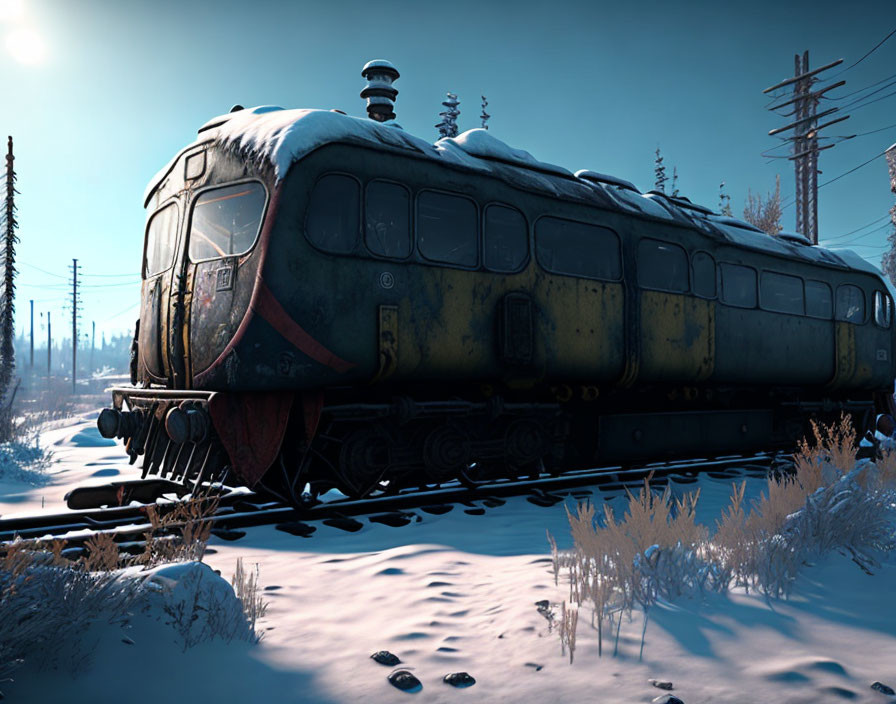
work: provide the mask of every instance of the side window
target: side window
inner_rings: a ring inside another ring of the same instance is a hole
[[[498,272],[512,273],[520,270],[528,255],[528,231],[525,217],[516,209],[501,205],[490,205],[485,209],[484,244],[484,263],[486,268]]]
[[[715,262],[712,256],[705,252],[697,252],[692,259],[692,282],[693,292],[698,296],[705,298],[715,298],[716,294],[716,269]]]
[[[849,284],[838,286],[836,300],[836,320],[843,321],[859,324],[863,323],[865,318],[865,304],[864,293],[859,287]]]
[[[423,191],[417,195],[417,230],[418,246],[422,255],[433,261],[470,267],[476,266],[478,259],[478,240],[477,209],[474,202],[464,197],[429,191]]]
[[[874,294],[874,315],[875,323],[880,327],[885,328],[889,328],[891,323],[891,300],[888,294],[878,290]]]
[[[178,217],[178,208],[174,203],[170,203],[152,215],[147,227],[145,251],[144,278],[148,278],[164,271],[172,266],[176,244]]]
[[[800,277],[765,271],[761,273],[760,286],[761,307],[766,310],[776,312],[804,315],[804,297],[803,282]]]
[[[808,280],[805,284],[806,306],[806,314],[813,317],[831,320],[833,313],[832,293],[829,285],[820,281]]]
[[[411,248],[410,227],[410,195],[406,188],[398,184],[373,179],[366,187],[365,222],[365,241],[369,250],[375,254],[393,258],[406,258],[410,253]]]
[[[746,308],[755,308],[757,301],[757,279],[756,272],[753,268],[734,264],[722,263],[719,267],[721,278],[721,302],[734,306]]]
[[[678,245],[651,239],[642,239],[638,247],[638,282],[644,288],[675,292],[684,292],[688,290],[688,259],[685,250]]]
[[[189,258],[194,262],[245,253],[253,246],[260,229],[266,202],[266,190],[260,182],[247,182],[203,191],[194,202],[190,221],[189,244]]]
[[[608,228],[551,217],[541,217],[536,224],[536,255],[539,263],[547,270],[554,273],[613,281],[621,279],[621,250],[619,238],[615,231]]]
[[[313,245],[326,252],[340,254],[353,253],[356,249],[360,232],[360,185],[356,180],[348,176],[339,174],[328,174],[318,180],[312,192],[306,216],[306,236]]]

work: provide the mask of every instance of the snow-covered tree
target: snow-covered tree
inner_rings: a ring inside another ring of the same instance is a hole
[[[665,184],[668,179],[666,175],[665,168],[659,147],[657,147],[655,154],[656,154],[655,163],[655,182],[654,189],[663,193],[665,193]]]
[[[679,193],[677,185],[678,178],[677,171],[677,167],[673,165],[672,189],[671,195],[674,197],[678,197]]]
[[[727,194],[725,190],[725,183],[724,181],[719,184],[719,210],[721,214],[728,217],[732,217],[733,215],[730,203],[731,199],[730,195]]]
[[[488,130],[487,121],[491,116],[486,111],[488,103],[486,98],[483,94],[481,97],[482,102],[481,105],[481,128]]]
[[[884,274],[888,276],[891,282],[896,286],[896,204],[889,211],[892,224],[892,229],[888,237],[888,248],[882,257],[881,268]],[[885,152],[888,166],[891,190],[896,195],[896,144]]]
[[[449,92],[446,98],[441,104],[446,108],[443,112],[439,113],[442,120],[439,124],[435,125],[439,131],[441,138],[452,137],[456,137],[458,133],[457,118],[460,113],[457,95]]]
[[[780,192],[780,177],[776,175],[776,186],[774,192],[769,194],[764,200],[760,194],[754,195],[749,190],[744,212],[744,220],[752,224],[770,235],[776,235],[782,230],[781,221],[782,214]]]

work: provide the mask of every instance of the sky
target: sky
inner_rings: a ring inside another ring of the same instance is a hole
[[[769,193],[779,173],[784,203],[793,201],[793,165],[787,159],[769,160],[761,154],[780,143],[766,133],[787,120],[770,112],[764,89],[794,74],[794,54],[809,50],[812,68],[843,58],[844,64],[821,75],[848,84],[829,93],[820,110],[868,97],[844,112],[852,118],[823,132],[829,135],[860,135],[820,154],[821,184],[879,155],[896,139],[896,37],[862,58],[896,27],[896,5],[890,0],[845,3],[822,0],[703,2],[574,0],[495,2],[300,1],[98,0],[0,0],[0,135],[14,137],[19,196],[17,330],[28,330],[29,300],[34,299],[36,345],[45,344],[44,314],[51,313],[55,335],[71,336],[70,285],[72,258],[79,259],[82,298],[81,335],[96,322],[96,337],[131,332],[137,315],[145,214],[141,203],[146,182],[182,147],[192,142],[200,125],[236,104],[335,109],[363,117],[361,67],[370,59],[387,58],[399,69],[397,120],[408,132],[435,141],[442,101],[449,90],[460,97],[460,130],[479,127],[480,95],[487,96],[490,133],[511,145],[574,171],[585,168],[627,178],[644,191],[653,188],[655,149],[660,148],[670,175],[676,166],[681,194],[716,209],[722,180],[736,215],[741,216],[748,191]],[[896,197],[890,190],[885,159],[881,157],[818,190],[821,241],[849,245],[878,266],[889,231],[886,216]],[[796,230],[793,205],[784,209],[784,229]]]

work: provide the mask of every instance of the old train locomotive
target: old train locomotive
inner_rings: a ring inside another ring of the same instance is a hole
[[[430,144],[385,121],[389,113],[360,119],[329,110],[237,109],[202,126],[197,141],[180,152],[148,186],[141,314],[132,358],[132,386],[113,389],[113,404],[97,420],[103,436],[122,438],[133,461],[142,455],[144,472],[195,483],[224,476],[292,500],[306,487],[315,492],[334,486],[353,497],[383,489],[660,459],[792,446],[813,416],[826,420],[846,410],[864,427],[879,413],[890,413],[894,378],[892,296],[877,270],[852,252],[821,249],[796,236],[773,237],[682,198],[640,192],[628,182],[590,171],[569,172],[512,149],[481,128]]]

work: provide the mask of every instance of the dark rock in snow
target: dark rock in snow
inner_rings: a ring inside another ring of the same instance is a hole
[[[393,667],[401,663],[400,659],[389,651],[383,650],[373,653],[370,657],[380,664],[387,666]]]
[[[469,687],[475,684],[475,679],[466,672],[448,673],[443,679],[444,682],[458,688],[462,688]]]
[[[652,704],[685,704],[682,700],[677,697],[673,695],[665,694],[667,695],[661,695],[657,697],[652,700]]]
[[[529,662],[525,663],[525,667],[530,667],[535,669],[535,671],[539,671],[543,669],[543,665],[536,663],[532,662]]]
[[[410,672],[406,670],[398,670],[389,675],[388,680],[395,687],[403,691],[414,693],[422,690],[422,685],[418,679]]]
[[[665,690],[673,690],[673,683],[670,681],[662,681],[654,679],[648,679],[649,683],[658,688]]]
[[[891,696],[896,695],[896,691],[891,687],[876,680],[874,683],[870,685],[871,689],[872,689],[886,695]]]

